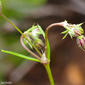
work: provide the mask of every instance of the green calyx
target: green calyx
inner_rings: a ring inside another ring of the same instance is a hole
[[[79,36],[76,38],[81,40],[84,36],[85,35],[83,35]]]
[[[41,35],[44,40],[45,38],[45,34],[41,27],[39,25],[35,25],[34,27],[34,25],[26,31],[24,32],[25,36],[33,43],[31,44],[35,45],[38,49],[42,49],[40,48],[44,47],[44,43],[40,37]],[[23,37],[23,41],[25,45],[28,45],[32,50],[33,48],[29,42],[24,38]]]
[[[63,25],[66,30],[62,32],[61,33],[61,34],[65,34],[66,35],[62,38],[65,39],[68,34],[70,34],[68,35],[72,38],[71,39],[74,37],[80,36],[80,35],[84,34],[84,31],[81,26],[83,23],[77,24],[78,25],[74,24],[70,24],[66,21],[64,21]]]
[[[26,31],[23,33],[31,35],[34,37],[38,37],[40,34],[43,35],[44,39],[45,38],[45,34],[40,25],[34,25]],[[33,32],[33,33],[32,34],[32,32]],[[33,36],[33,34],[34,34],[34,35]]]

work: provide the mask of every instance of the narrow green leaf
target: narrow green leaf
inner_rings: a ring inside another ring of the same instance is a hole
[[[33,61],[38,62],[40,62],[40,60],[30,57],[26,56],[25,55],[14,52],[3,50],[0,51],[2,52],[13,55],[17,56],[21,58],[22,58]]]

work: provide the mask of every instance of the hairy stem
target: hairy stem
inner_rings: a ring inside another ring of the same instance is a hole
[[[52,74],[50,67],[50,64],[44,64],[44,66],[47,72],[50,83],[50,85],[55,85],[54,82],[54,80]]]

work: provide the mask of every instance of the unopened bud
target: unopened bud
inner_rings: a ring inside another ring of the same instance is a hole
[[[85,51],[85,36],[83,35],[79,36],[77,38],[77,43],[80,48]]]

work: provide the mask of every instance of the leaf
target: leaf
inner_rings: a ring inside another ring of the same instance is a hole
[[[21,58],[22,58],[33,61],[38,62],[40,62],[40,60],[38,60],[38,59],[26,56],[25,55],[14,52],[10,51],[2,50],[0,51],[2,52],[13,55],[17,56]]]

